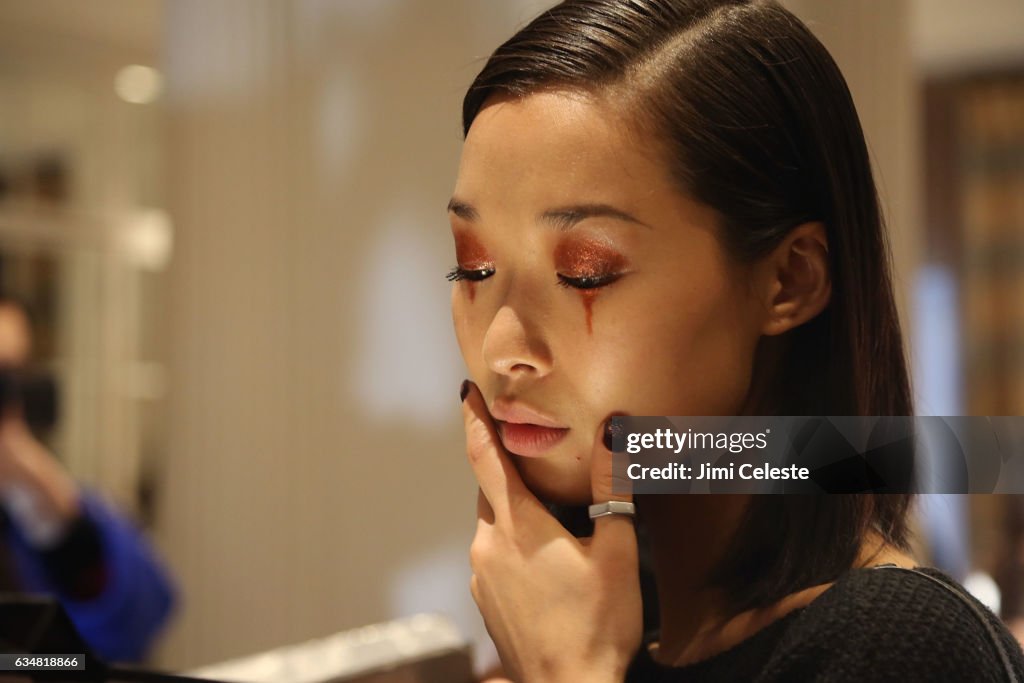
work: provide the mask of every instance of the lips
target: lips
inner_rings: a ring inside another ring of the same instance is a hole
[[[530,424],[522,424],[503,422],[498,422],[499,435],[506,449],[515,454],[527,457],[537,457],[542,455],[566,436],[569,428],[551,428]]]
[[[570,429],[562,426],[552,418],[524,404],[505,399],[497,399],[490,412],[497,422],[499,435],[506,449],[514,454],[527,457],[536,457],[541,456],[566,437]]]

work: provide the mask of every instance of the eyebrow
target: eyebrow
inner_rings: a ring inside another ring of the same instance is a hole
[[[561,207],[543,212],[540,216],[541,221],[550,225],[560,231],[566,231],[571,229],[577,224],[585,219],[601,217],[610,218],[650,228],[650,226],[629,213],[607,204],[594,203]],[[472,205],[452,197],[448,204],[447,211],[467,221],[473,222],[479,219],[479,213]]]
[[[473,222],[477,220],[479,215],[475,208],[468,204],[452,197],[447,206],[447,211],[467,221]]]
[[[571,229],[578,223],[589,218],[603,217],[630,223],[649,228],[650,226],[641,221],[631,214],[606,204],[581,204],[545,211],[541,216],[542,221],[548,223],[560,231],[565,231]]]

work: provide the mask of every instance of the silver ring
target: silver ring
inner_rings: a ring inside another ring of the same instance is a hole
[[[590,519],[611,515],[623,515],[633,518],[635,515],[635,506],[632,502],[616,501],[610,501],[604,503],[589,505],[588,512]]]

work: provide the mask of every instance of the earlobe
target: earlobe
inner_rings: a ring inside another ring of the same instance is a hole
[[[831,295],[831,283],[827,237],[824,225],[817,221],[796,226],[766,258],[768,284],[767,293],[767,315],[761,330],[763,335],[777,335],[799,326],[818,315],[828,305]]]

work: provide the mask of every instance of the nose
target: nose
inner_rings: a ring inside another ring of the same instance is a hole
[[[483,342],[483,357],[490,370],[496,373],[510,377],[543,377],[552,370],[552,358],[550,350],[540,334],[530,329],[531,325],[512,306],[504,305],[499,308],[486,332]]]

